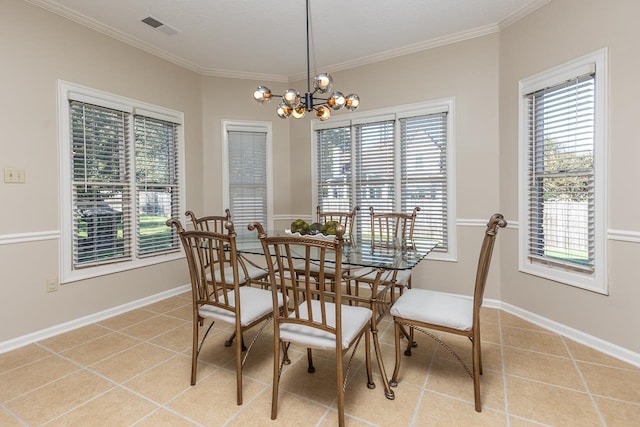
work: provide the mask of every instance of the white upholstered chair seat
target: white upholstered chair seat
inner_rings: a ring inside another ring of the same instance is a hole
[[[390,314],[395,317],[405,318],[425,323],[440,325],[463,331],[471,330],[473,323],[473,300],[466,296],[421,289],[414,289],[407,289],[395,302],[390,311]]]
[[[280,340],[291,342],[310,348],[327,349],[335,349],[336,345],[335,339],[335,335],[321,330],[303,325],[290,323],[283,323],[280,327]],[[347,349],[352,341],[368,322],[370,322],[372,316],[372,312],[369,308],[342,305],[342,341],[341,345],[342,349]],[[328,322],[329,326],[335,326],[335,303],[325,303]],[[313,319],[321,319],[321,302],[317,300],[311,300]],[[309,319],[307,304],[308,303],[304,302],[299,305],[300,316],[305,319]],[[288,317],[295,318],[293,314]]]
[[[249,325],[266,314],[273,311],[272,295],[271,291],[248,286],[239,287],[241,316],[240,322],[243,327]],[[203,317],[230,324],[235,324],[235,313],[231,311],[212,305],[201,305],[199,309],[199,314]],[[235,307],[235,303],[234,290],[228,292],[230,306]],[[281,307],[283,303],[282,294],[278,293],[278,306]]]

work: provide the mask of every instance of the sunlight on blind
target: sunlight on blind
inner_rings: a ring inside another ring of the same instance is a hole
[[[594,207],[595,89],[594,74],[587,74],[557,85],[527,95],[528,107],[529,158],[528,169],[529,193],[528,197],[529,211],[529,257],[534,260],[592,271],[594,267],[595,216]]]

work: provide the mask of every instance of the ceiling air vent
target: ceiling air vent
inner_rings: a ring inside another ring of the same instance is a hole
[[[145,24],[167,35],[174,35],[178,33],[178,30],[150,16],[140,20]]]

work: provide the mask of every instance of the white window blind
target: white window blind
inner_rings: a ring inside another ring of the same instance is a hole
[[[400,119],[401,161],[401,206],[402,212],[410,213],[416,205],[422,209],[418,214],[414,232],[416,236],[424,236],[440,242],[436,251],[448,252],[448,229],[447,225],[448,211],[447,182],[447,112],[438,113]]]
[[[390,212],[395,210],[395,122],[391,120],[373,123],[359,124],[355,126],[356,156],[356,204],[364,209],[358,220],[358,230],[361,238],[370,239],[371,225],[367,210],[371,205],[376,212]]]
[[[593,271],[595,263],[595,211],[594,207],[595,187],[594,153],[595,149],[595,82],[593,73],[588,73],[553,86],[527,94],[528,158],[528,255],[531,261],[559,265],[578,270]]]
[[[349,210],[356,206],[361,207],[356,222],[356,239],[369,239],[371,222],[368,208],[373,205],[375,212],[398,212],[411,213],[416,206],[422,208],[418,214],[414,236],[440,242],[436,250],[443,255],[443,259],[455,256],[455,241],[451,242],[455,233],[454,214],[455,206],[451,204],[449,190],[453,173],[448,163],[452,152],[451,139],[448,129],[452,122],[449,115],[453,105],[449,101],[442,103],[424,104],[410,108],[406,107],[394,114],[384,111],[332,128],[321,124],[316,131],[316,179],[318,203],[322,210]]]
[[[318,205],[321,211],[328,212],[347,212],[353,209],[354,201],[352,195],[352,176],[351,127],[343,127],[321,130],[317,132],[317,165],[318,176],[317,183]]]
[[[166,220],[171,217],[180,218],[179,205],[179,180],[177,124],[140,115],[136,115],[134,119],[135,149],[135,167],[137,223],[137,245],[138,255],[142,257],[168,250],[175,250],[178,244],[177,236],[173,230],[166,226]]]
[[[242,131],[228,130],[228,157],[229,207],[237,234],[248,233],[247,224],[256,220],[264,225],[268,224],[267,195],[267,133],[260,131]]]
[[[72,249],[73,269],[83,268],[118,261],[131,260],[131,198],[129,180],[131,173],[128,152],[128,126],[127,113],[80,102],[70,101],[72,181],[72,226],[73,232]]]
[[[165,223],[170,217],[180,218],[184,208],[183,143],[183,116],[180,112],[58,80],[60,135],[60,181],[61,197],[60,282],[65,283],[147,266],[181,257],[178,235]]]

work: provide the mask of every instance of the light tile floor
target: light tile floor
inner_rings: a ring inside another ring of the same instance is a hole
[[[292,426],[331,426],[336,424],[335,382],[329,353],[316,353],[316,374],[306,374],[306,358],[302,351],[293,351],[291,364],[283,372],[277,421],[270,420],[272,357],[271,330],[267,327],[247,360],[244,377],[244,405],[236,406],[232,348],[222,346],[230,330],[218,330],[208,339],[199,364],[197,386],[190,386],[190,294],[184,294],[0,355],[0,426],[194,426]],[[622,362],[499,310],[483,309],[483,352],[484,374],[481,380],[483,412],[474,412],[472,382],[462,367],[442,348],[421,334],[417,334],[418,346],[411,357],[404,357],[395,401],[385,399],[376,365],[377,389],[366,388],[363,346],[358,349],[346,395],[346,418],[349,426],[563,426],[640,426],[640,368]],[[394,369],[393,324],[385,319],[380,323],[382,350],[388,376]],[[465,359],[470,359],[470,345],[466,339],[446,335],[444,340]]]

